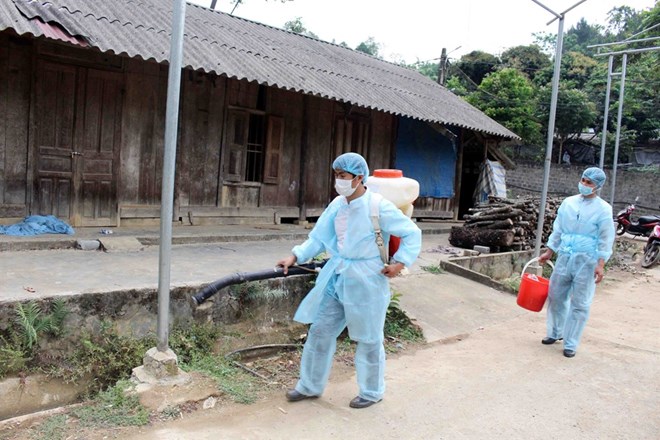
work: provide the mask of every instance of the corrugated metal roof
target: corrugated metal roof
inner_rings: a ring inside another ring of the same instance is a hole
[[[343,47],[190,4],[186,8],[184,63],[186,67],[309,94],[425,121],[442,123],[509,138],[519,137],[449,91],[418,72]],[[57,33],[47,31],[38,22],[50,24],[49,29],[64,29],[71,38],[59,37],[73,43],[83,41],[99,50],[162,63],[168,61],[172,14],[172,0],[1,0],[0,5],[0,30],[11,28],[20,35],[29,34],[37,37],[58,38]]]

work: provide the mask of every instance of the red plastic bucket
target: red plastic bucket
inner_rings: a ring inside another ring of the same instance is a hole
[[[517,304],[523,308],[535,312],[541,312],[547,298],[549,286],[549,280],[543,277],[534,275],[534,274],[525,273],[528,266],[533,262],[539,260],[536,258],[528,262],[524,267],[521,276],[521,280],[517,300]],[[548,261],[548,262],[554,270],[552,262]]]

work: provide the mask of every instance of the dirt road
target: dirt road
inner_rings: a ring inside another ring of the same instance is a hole
[[[184,415],[183,419],[120,433],[118,438],[137,439],[329,439],[351,438],[374,439],[544,439],[559,438],[582,439],[657,439],[660,431],[660,333],[658,323],[660,312],[660,267],[636,274],[613,269],[598,291],[582,344],[575,359],[563,358],[561,345],[545,346],[539,343],[544,334],[545,311],[538,314],[522,310],[511,317],[475,330],[463,338],[440,342],[388,361],[386,399],[365,411],[349,409],[348,402],[356,393],[354,376],[333,377],[324,396],[318,400],[287,403],[280,392],[254,405],[221,407]]]

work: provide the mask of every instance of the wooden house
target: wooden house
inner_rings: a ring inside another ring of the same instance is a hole
[[[365,156],[371,168],[399,168],[421,182],[421,196],[416,205],[415,217],[457,218],[462,193],[472,193],[476,180],[465,179],[489,151],[496,151],[498,143],[517,136],[433,81],[415,71],[340,46],[189,4],[186,9],[182,83],[176,165],[174,219],[181,224],[279,222],[316,218],[333,196],[331,162],[338,154],[352,150]],[[3,0],[0,4],[0,222],[9,223],[30,214],[52,214],[77,226],[139,225],[159,222],[172,1],[158,0]]]

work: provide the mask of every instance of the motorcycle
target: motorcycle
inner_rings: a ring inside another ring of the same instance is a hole
[[[631,203],[624,209],[618,212],[613,221],[617,224],[616,229],[616,234],[620,236],[626,233],[628,233],[634,236],[644,236],[648,237],[651,233],[656,225],[660,224],[660,216],[656,215],[642,216],[635,221],[630,217],[635,210],[635,203]],[[638,196],[635,200],[636,203],[639,198]]]
[[[657,263],[660,258],[660,225],[656,225],[653,230],[648,239],[646,245],[644,249],[644,256],[641,263],[642,267],[646,268],[650,268],[653,264]]]

